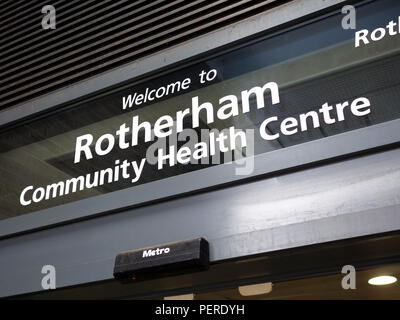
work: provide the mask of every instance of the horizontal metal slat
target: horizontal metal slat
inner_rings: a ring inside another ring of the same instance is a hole
[[[172,18],[157,25],[157,19],[151,20],[148,26],[144,25],[139,26],[130,25],[129,30],[123,30],[131,21],[125,23],[119,22],[107,31],[108,27],[102,28],[107,23],[109,19],[98,19],[93,30],[102,30],[96,37],[96,31],[77,29],[72,31],[61,41],[49,42],[50,45],[56,48],[57,54],[52,56],[41,53],[43,57],[32,58],[31,56],[20,58],[20,67],[15,64],[13,69],[8,65],[0,69],[0,76],[3,80],[0,86],[0,108],[8,107],[54,90],[136,59],[221,27],[243,17],[250,16],[268,8],[271,0],[257,1],[243,1],[229,1],[217,10],[206,11],[205,7],[212,8],[210,1],[204,1],[204,9],[200,7],[193,11],[187,10]],[[120,14],[129,17],[129,13],[121,9]],[[79,44],[74,47],[71,37]],[[162,1],[163,6],[171,1]],[[60,44],[67,43],[63,50]],[[112,10],[108,13],[112,15]],[[117,21],[116,17],[113,22]]]
[[[28,12],[32,6],[37,4],[41,2],[43,0],[33,0],[31,1],[26,1],[16,2],[9,6],[3,7],[5,8],[0,11],[1,24],[0,25],[3,25],[6,20],[7,22],[10,18],[15,17]]]
[[[29,32],[32,30],[25,30],[25,37],[20,37],[16,36],[15,38],[8,39],[8,41],[2,42],[0,47],[1,51],[1,56],[7,55],[7,59],[11,59],[16,55],[21,55],[33,50],[35,45],[31,47],[32,44],[41,44],[44,42],[53,41],[55,35],[57,36],[64,29],[63,25],[73,24],[80,25],[75,21],[76,17],[81,17],[88,18],[86,15],[88,11],[93,11],[98,8],[97,14],[101,14],[103,10],[110,9],[104,4],[111,4],[111,6],[116,6],[124,2],[126,0],[105,0],[101,3],[95,0],[88,0],[85,2],[77,1],[78,5],[71,8],[65,11],[59,10],[57,14],[58,27],[53,33],[45,32],[39,27],[35,28],[33,32]],[[61,20],[65,17],[65,21]]]
[[[58,56],[62,51],[70,50],[71,46],[70,43],[78,47],[82,44],[78,41],[87,42],[98,37],[102,37],[103,36],[101,32],[107,32],[111,33],[119,28],[123,27],[130,22],[124,23],[120,23],[120,20],[127,18],[131,15],[135,17],[130,21],[134,22],[136,20],[142,19],[163,9],[168,9],[171,5],[178,4],[186,0],[175,1],[166,7],[160,5],[164,0],[160,0],[150,5],[152,6],[157,5],[157,10],[147,11],[149,8],[152,9],[149,4],[135,8],[126,14],[118,15],[119,18],[112,19],[112,15],[116,15],[114,11],[108,15],[94,19],[90,16],[90,24],[83,24],[79,29],[71,28],[65,29],[65,32],[56,35],[54,38],[48,39],[33,46],[28,60],[37,63],[36,57],[43,58],[45,54]],[[13,58],[12,62],[0,69],[0,79],[7,74],[4,70],[10,70],[15,65],[20,66],[27,58],[29,52],[25,51],[12,56],[3,59],[8,59]],[[107,23],[101,23],[103,19],[107,19]],[[143,2],[147,0],[143,0],[138,2]],[[64,31],[62,27],[60,31]],[[1,58],[0,63],[3,61]]]
[[[8,36],[10,34],[14,35],[19,34],[18,31],[21,30],[26,33],[31,29],[25,29],[31,25],[36,26],[36,29],[40,29],[41,14],[42,4],[40,1],[36,4],[31,4],[31,11],[21,11],[21,15],[17,16],[13,16],[5,20],[1,20],[0,28],[0,32],[2,36],[1,43],[6,42],[5,40]],[[62,8],[67,5],[75,1],[71,1],[67,2],[64,0],[59,0],[52,3],[58,8]]]
[[[174,18],[169,17],[177,14],[181,11],[203,2],[203,0],[192,1],[183,6],[181,4],[176,11],[171,11],[167,10],[165,13],[157,15],[154,19],[146,19],[139,17],[136,19],[132,19],[125,24],[119,25],[114,28],[109,28],[103,33],[97,33],[90,37],[86,37],[74,42],[70,45],[62,45],[60,49],[48,48],[43,49],[43,55],[39,50],[38,54],[39,58],[31,60],[23,65],[20,60],[16,68],[10,69],[3,73],[3,69],[0,69],[1,76],[0,79],[8,74],[14,73],[5,80],[1,80],[0,83],[4,88],[10,88],[5,84],[9,83],[16,84],[16,80],[21,78],[16,71],[22,69],[23,73],[31,64],[34,67],[29,69],[32,71],[38,70],[35,73],[36,76],[43,74],[43,71],[53,71],[50,67],[51,63],[56,66],[60,67],[60,64],[70,63],[73,56],[79,56],[82,60],[86,55],[84,50],[89,49],[93,55],[97,47],[103,50],[109,49],[110,45],[120,45],[118,38],[127,41],[139,37],[156,29],[160,29],[167,24],[171,24],[178,19],[182,19],[186,15],[180,15]],[[132,27],[127,29],[127,24],[132,22],[132,20],[143,20],[145,21]],[[218,0],[209,5],[217,5],[227,0]],[[121,32],[114,32],[113,29],[120,29],[121,25],[125,27]],[[158,24],[162,19],[167,20],[167,23]],[[132,33],[133,30],[135,35],[123,37],[126,34]],[[24,78],[26,81],[32,79],[29,76]],[[46,56],[45,53],[50,50],[50,55]],[[147,25],[153,27],[149,28],[145,28]],[[63,62],[67,57],[69,61]],[[144,29],[146,32],[138,32]],[[54,59],[49,61],[52,56]],[[41,61],[45,63],[40,65]],[[197,14],[195,12],[191,14]]]

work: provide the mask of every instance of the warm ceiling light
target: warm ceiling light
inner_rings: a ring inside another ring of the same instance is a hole
[[[256,295],[267,294],[271,292],[273,284],[271,282],[267,283],[262,283],[244,286],[240,286],[238,287],[239,293],[243,296],[252,296]]]
[[[394,283],[397,281],[397,278],[392,276],[380,276],[376,277],[369,279],[368,283],[371,285],[386,285]]]

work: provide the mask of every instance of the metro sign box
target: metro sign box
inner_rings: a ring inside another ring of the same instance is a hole
[[[114,268],[114,278],[121,281],[142,280],[180,274],[206,270],[209,266],[209,243],[203,238],[188,240],[164,244],[140,249],[121,253],[116,256]]]

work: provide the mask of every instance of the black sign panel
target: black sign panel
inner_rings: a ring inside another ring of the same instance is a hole
[[[92,97],[73,102],[61,110],[1,130],[0,138],[0,220],[40,211],[93,197],[95,202],[103,195],[172,178],[168,197],[186,193],[178,187],[192,181],[186,174],[198,171],[202,181],[208,181],[211,167],[238,161],[238,172],[232,170],[232,175],[248,177],[260,169],[254,166],[254,158],[299,145],[400,119],[398,103],[400,99],[400,35],[392,29],[399,23],[400,2],[393,0],[381,0],[357,8],[357,30],[343,29],[342,23],[343,15],[340,10],[321,19],[309,21],[295,28],[283,29],[241,46],[199,59],[173,69],[157,72],[145,78],[137,79]],[[142,196],[132,190],[129,206],[142,203]],[[165,197],[154,187],[145,187],[154,193],[152,201]],[[200,188],[216,187],[216,183],[211,180]],[[299,161],[287,163],[284,168],[301,165]],[[93,207],[83,204],[79,209]],[[82,216],[94,214],[82,211]],[[324,154],[318,148],[315,154]],[[287,155],[280,160],[285,163]]]
[[[140,280],[165,276],[168,275],[207,270],[209,263],[209,243],[203,238],[188,240],[149,247],[118,254],[115,261],[114,272],[114,277],[119,280],[127,281],[134,280]]]

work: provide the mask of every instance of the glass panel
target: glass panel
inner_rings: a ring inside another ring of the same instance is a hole
[[[285,281],[274,283],[262,283],[211,292],[198,294],[194,296],[194,300],[343,300],[400,300],[400,287],[396,283],[400,273],[400,265],[388,265],[355,272],[353,278],[348,277],[349,271],[345,274],[340,273],[336,274]],[[378,286],[370,284],[371,279],[376,279],[376,277],[381,277],[376,280],[384,280],[388,279],[387,284]],[[348,276],[345,280],[346,289],[343,288],[343,280],[346,275]],[[396,280],[395,284],[390,282]]]
[[[17,126],[0,134],[0,219],[16,216],[200,169],[215,165],[245,156],[264,153],[399,118],[400,82],[400,62],[399,58],[400,36],[387,35],[380,40],[354,48],[355,31],[342,29],[342,15],[338,13],[329,17],[293,28],[240,48],[140,82],[127,85],[109,94],[86,100],[75,106]],[[390,20],[398,21],[400,2],[391,0],[384,0],[361,6],[357,11],[357,29],[373,30],[387,25]],[[181,152],[182,161],[173,166],[165,162],[159,170],[157,149],[163,148],[163,154],[168,154],[172,145]],[[211,158],[191,159],[190,163],[184,163],[183,145],[191,147],[191,151],[210,155],[215,144],[215,155]],[[156,129],[156,135],[161,136],[163,132],[179,131],[163,139],[149,138],[146,129],[137,130],[136,121]],[[123,108],[130,96],[135,99],[131,107]],[[225,135],[223,130],[233,128],[241,132],[228,131]],[[198,103],[205,108],[196,113]],[[252,92],[259,86],[261,95]],[[174,121],[173,130],[168,125],[170,120]],[[240,133],[246,132],[246,139],[242,140]],[[84,145],[91,142],[90,149]],[[260,90],[266,84],[266,91]]]

